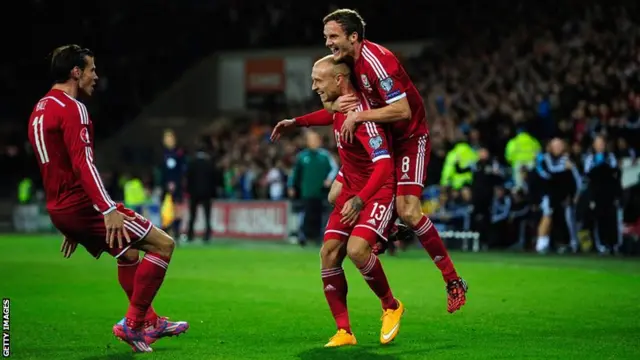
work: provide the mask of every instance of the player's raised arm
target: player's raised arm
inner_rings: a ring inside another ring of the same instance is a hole
[[[101,213],[106,214],[116,209],[116,205],[107,192],[94,163],[92,141],[90,137],[89,120],[87,109],[81,102],[74,102],[78,106],[73,106],[67,113],[63,120],[62,127],[66,148],[71,159],[74,171],[76,175],[80,180],[85,191],[91,199],[93,203]]]

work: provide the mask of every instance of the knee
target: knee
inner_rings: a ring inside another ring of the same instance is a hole
[[[176,244],[172,237],[162,230],[153,228],[157,231],[154,234],[153,245],[157,253],[165,257],[172,257]]]
[[[371,255],[371,248],[368,243],[364,241],[350,241],[347,247],[347,256],[358,266],[366,263]]]
[[[398,215],[403,222],[408,225],[412,227],[416,226],[419,222],[423,215],[419,199],[415,198],[416,199],[411,198],[407,199],[399,198],[396,202],[397,209]]]
[[[342,243],[337,243],[329,242],[331,243],[326,243],[321,247],[320,254],[321,259],[323,268],[328,268],[337,267],[341,264],[343,256],[342,255]]]
[[[169,236],[167,236],[165,240],[163,242],[161,248],[162,252],[164,252],[163,256],[171,257],[174,251],[176,245],[174,239]]]

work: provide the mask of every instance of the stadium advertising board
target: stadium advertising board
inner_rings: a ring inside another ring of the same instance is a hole
[[[255,104],[262,104],[267,101],[288,101],[292,102],[308,100],[312,95],[310,74],[313,63],[318,59],[328,54],[328,50],[322,46],[310,48],[242,51],[220,53],[215,56],[217,87],[216,86],[217,104],[220,110],[227,111],[245,110]],[[401,58],[414,55],[423,50],[425,46],[430,44],[426,41],[383,44],[393,51]],[[274,99],[274,95],[280,95],[283,99]]]
[[[212,206],[211,222],[212,226],[212,237],[219,238],[257,240],[284,240],[288,237],[290,214],[289,203],[285,201],[215,201]],[[200,208],[197,213],[194,225],[195,233],[200,235],[205,231],[204,212]],[[182,223],[185,232],[189,219],[188,212],[185,212]]]

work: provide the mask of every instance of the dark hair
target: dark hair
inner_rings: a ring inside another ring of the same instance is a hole
[[[341,25],[342,29],[348,36],[355,32],[358,36],[358,41],[364,40],[365,31],[365,27],[366,23],[358,12],[354,10],[350,9],[339,9],[332,12],[324,17],[323,22],[326,25],[329,21],[334,21]]]
[[[71,70],[76,67],[77,67],[83,71],[87,63],[86,58],[87,56],[94,57],[93,53],[88,49],[74,44],[57,47],[51,54],[50,73],[54,83],[63,83],[69,80]]]

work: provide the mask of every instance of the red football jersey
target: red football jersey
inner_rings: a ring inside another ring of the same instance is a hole
[[[29,124],[28,136],[39,164],[45,190],[48,210],[64,210],[84,207],[93,205],[98,211],[105,213],[114,209],[116,205],[111,199],[104,186],[93,160],[93,125],[86,108],[82,103],[60,90],[51,90],[37,103],[30,117]]]
[[[360,89],[367,98],[373,108],[378,108],[406,97],[412,112],[412,118],[408,121],[398,121],[393,123],[391,129],[394,141],[428,134],[424,102],[418,91],[395,55],[387,49],[374,43],[364,40],[360,55],[354,66],[354,70]]]
[[[339,174],[342,178],[343,190],[355,195],[365,187],[374,170],[375,162],[381,159],[391,159],[390,147],[388,139],[383,127],[379,124],[371,122],[365,122],[357,126],[353,142],[350,143],[341,139],[340,132],[347,115],[340,113],[335,113],[333,124],[334,134],[341,163],[341,168]],[[389,187],[393,188],[395,185],[395,177],[393,173],[386,178],[383,187]],[[368,110],[370,107],[366,99],[360,94],[361,102],[357,111],[361,111]]]

